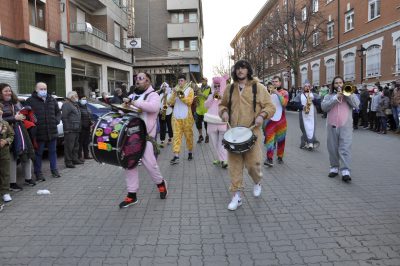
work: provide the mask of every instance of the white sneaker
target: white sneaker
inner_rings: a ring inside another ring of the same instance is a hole
[[[241,199],[239,195],[237,194],[235,194],[235,195],[232,199],[228,206],[228,209],[232,211],[236,210],[238,207],[242,205]]]
[[[253,193],[254,197],[259,197],[261,194],[262,189],[261,184],[255,184],[253,189]]]
[[[11,194],[4,194],[3,196],[3,200],[4,202],[8,202],[12,201],[12,199],[10,195]]]
[[[345,169],[341,171],[342,176],[346,176],[346,175],[350,176],[350,171],[347,169]]]

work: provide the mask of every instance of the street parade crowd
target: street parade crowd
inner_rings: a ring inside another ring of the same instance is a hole
[[[252,66],[245,60],[239,60],[233,66],[231,75],[213,77],[210,86],[207,78],[203,78],[200,86],[188,80],[186,75],[178,75],[176,87],[165,82],[156,90],[149,73],[139,73],[128,93],[126,89],[116,89],[113,99],[103,95],[103,101],[113,107],[113,111],[101,117],[95,123],[91,119],[91,113],[87,105],[89,98],[74,91],[69,91],[61,109],[44,82],[37,83],[31,96],[22,103],[9,84],[0,83],[0,191],[4,204],[12,200],[10,192],[23,190],[17,183],[17,172],[21,173],[26,185],[32,186],[49,178],[42,173],[42,160],[44,151],[47,146],[52,178],[61,178],[57,165],[57,126],[61,120],[64,131],[64,160],[66,168],[74,168],[93,158],[100,162],[123,167],[125,171],[127,196],[119,205],[120,209],[138,203],[139,179],[138,165],[142,165],[157,187],[161,199],[166,199],[168,194],[167,181],[156,161],[160,150],[171,147],[173,155],[170,161],[171,167],[178,167],[184,158],[191,162],[196,156],[194,145],[194,124],[198,133],[197,145],[203,142],[211,145],[215,155],[210,164],[226,169],[231,181],[229,189],[232,195],[227,207],[233,211],[242,205],[243,177],[245,167],[254,184],[253,197],[260,197],[262,190],[263,166],[273,167],[275,163],[281,164],[285,162],[285,143],[287,127],[286,111],[289,107],[299,111],[300,148],[312,151],[320,146],[315,130],[318,112],[326,119],[327,147],[330,166],[326,173],[332,178],[341,175],[343,182],[349,183],[352,178],[351,150],[353,131],[361,127],[385,135],[389,129],[400,134],[399,120],[400,108],[400,79],[384,86],[377,84],[371,87],[364,85],[358,88],[337,75],[330,84],[320,88],[314,87],[306,80],[301,88],[284,89],[280,75],[263,85],[253,74]]]

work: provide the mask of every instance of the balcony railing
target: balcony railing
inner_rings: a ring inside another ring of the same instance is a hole
[[[119,48],[121,48],[121,42],[117,40],[114,40],[114,45]]]
[[[70,30],[72,32],[86,32],[91,34],[105,41],[107,41],[107,34],[100,30],[94,27],[89,23],[71,23]]]
[[[355,79],[355,73],[349,73],[344,75],[344,80],[347,81],[354,81]]]
[[[120,8],[124,11],[127,12],[127,6],[125,6],[121,3],[123,2],[119,0],[113,0],[114,3]]]

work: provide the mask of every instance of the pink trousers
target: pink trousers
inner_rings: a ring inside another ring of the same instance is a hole
[[[212,145],[213,146],[218,157],[218,160],[221,161],[227,161],[227,152],[225,148],[223,147],[222,142],[224,134],[226,131],[225,127],[223,131],[220,128],[216,127],[215,128],[211,126],[209,124],[207,132],[208,132]]]
[[[159,184],[162,183],[163,179],[154,154],[152,142],[147,141],[145,151],[141,160],[143,165],[152,179],[155,184]],[[133,169],[126,171],[126,175],[127,191],[132,193],[136,193],[139,188],[139,177],[138,166]]]

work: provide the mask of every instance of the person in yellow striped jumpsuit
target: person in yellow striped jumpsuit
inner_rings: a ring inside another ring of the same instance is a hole
[[[190,108],[194,98],[194,92],[189,83],[187,83],[185,74],[178,77],[178,84],[173,90],[172,96],[168,101],[168,105],[173,105],[174,109],[172,119],[173,135],[173,145],[172,147],[174,155],[173,159],[170,162],[171,165],[179,163],[179,157],[182,139],[183,135],[185,136],[187,149],[188,149],[188,159],[189,161],[193,159],[192,150],[193,152],[193,128],[194,120],[192,112]],[[177,91],[182,91],[182,95],[180,98]]]

